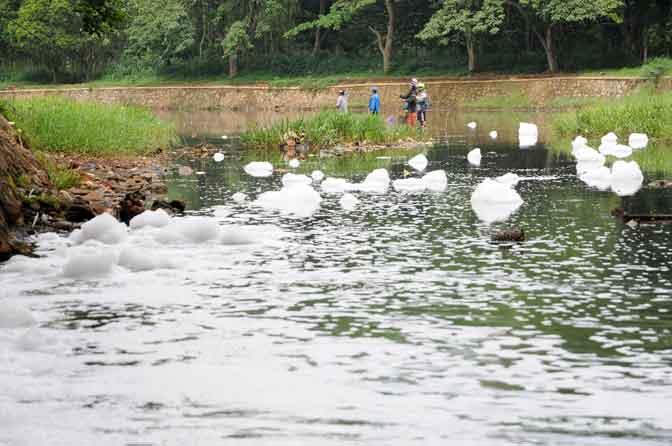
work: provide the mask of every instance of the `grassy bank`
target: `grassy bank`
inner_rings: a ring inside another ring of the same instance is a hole
[[[366,144],[393,144],[405,138],[423,139],[423,134],[416,129],[412,129],[404,125],[390,124],[384,121],[382,117],[375,115],[352,113],[340,113],[333,111],[324,111],[316,115],[295,120],[285,120],[267,127],[260,127],[249,130],[241,135],[241,141],[248,148],[268,150],[277,150],[279,144],[284,143],[284,135],[291,131],[297,134],[304,133],[312,148],[320,150],[329,148],[339,144],[359,143]]]
[[[578,135],[588,138],[590,146],[599,147],[601,137],[610,132],[617,133],[621,142],[626,143],[630,133],[646,133],[651,141],[650,146],[643,150],[634,151],[633,157],[645,171],[672,175],[672,92],[658,92],[654,90],[643,90],[634,95],[619,99],[601,100],[574,111],[558,115],[553,122],[554,142],[551,146],[557,151],[571,153],[571,140]]]
[[[35,97],[0,103],[0,109],[23,133],[26,139],[34,149],[49,152],[60,152],[107,156],[141,155],[167,148],[175,139],[175,133],[172,126],[157,119],[150,111],[139,107],[75,101],[56,97]]]

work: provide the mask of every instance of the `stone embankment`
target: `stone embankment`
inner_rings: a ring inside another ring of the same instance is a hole
[[[159,109],[186,109],[193,110],[216,109],[253,110],[306,110],[334,106],[337,92],[342,89],[347,89],[352,104],[364,105],[374,85],[379,87],[382,103],[399,102],[399,95],[406,92],[408,83],[401,81],[383,81],[378,83],[353,83],[337,85],[322,89],[304,89],[297,87],[276,88],[263,85],[232,86],[188,85],[145,87],[124,87],[33,89],[13,89],[0,91],[0,98],[52,95],[60,95],[80,100],[141,105]],[[528,97],[532,107],[546,107],[556,98],[620,97],[651,83],[644,78],[602,77],[593,77],[551,77],[472,80],[431,79],[426,82],[431,93],[433,106],[439,108],[467,106],[479,98],[517,95]],[[672,78],[663,78],[657,87],[663,90],[672,89]]]

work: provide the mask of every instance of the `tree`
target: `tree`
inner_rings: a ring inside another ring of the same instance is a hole
[[[128,42],[124,52],[126,57],[134,61],[141,69],[155,69],[172,64],[175,60],[186,56],[195,43],[193,25],[187,13],[185,5],[179,0],[135,0],[133,7],[133,17],[127,30]]]
[[[67,59],[68,55],[76,51],[81,42],[80,31],[82,27],[81,17],[74,10],[74,4],[69,0],[26,0],[21,6],[15,19],[9,23],[8,30],[13,40],[17,46],[28,53],[36,60],[44,64],[51,72],[53,82],[57,81],[57,73]]]
[[[467,50],[469,72],[477,70],[477,51],[478,41],[481,36],[489,34],[497,34],[504,19],[504,10],[502,0],[443,0],[441,7],[431,18],[422,31],[417,35],[422,40],[438,39],[441,44],[449,44],[457,35],[463,39]]]
[[[378,0],[335,0],[328,13],[320,16],[315,20],[303,23],[293,28],[286,33],[286,37],[292,37],[304,31],[316,28],[339,30],[348,23],[352,21],[355,16],[368,8],[378,4]],[[383,71],[388,74],[391,69],[391,65],[393,56],[393,46],[395,34],[396,18],[396,11],[395,0],[383,0],[387,18],[386,28],[385,32],[381,32],[373,25],[369,25],[368,28],[375,36],[375,43],[383,58]]]
[[[555,43],[555,32],[561,29],[563,25],[571,23],[594,22],[601,18],[607,18],[618,10],[622,6],[623,0],[505,0],[506,4],[510,5],[521,14],[545,51],[548,70],[552,72],[557,72],[559,68],[558,59]]]
[[[235,77],[238,71],[237,62],[238,55],[243,51],[251,49],[252,47],[246,28],[246,24],[242,21],[236,21],[230,27],[222,43],[224,57],[228,57],[229,61],[229,77]]]

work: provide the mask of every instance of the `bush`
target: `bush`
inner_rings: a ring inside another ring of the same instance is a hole
[[[334,111],[324,111],[316,115],[291,121],[286,120],[269,127],[250,129],[241,136],[241,141],[246,147],[258,149],[273,150],[278,148],[279,144],[284,143],[284,135],[291,131],[297,134],[304,133],[307,140],[313,148],[320,149],[329,148],[341,143],[352,143],[356,142],[378,144],[392,144],[402,139],[412,137],[417,138],[421,137],[416,130],[403,125],[389,125],[378,115],[374,115],[350,113],[341,113]]]
[[[32,98],[14,100],[2,107],[8,115],[24,133],[26,138],[35,149],[46,151],[83,153],[110,156],[117,155],[144,154],[157,150],[166,148],[176,140],[173,127],[159,120],[149,111],[141,107],[75,101],[58,97],[34,97]]]

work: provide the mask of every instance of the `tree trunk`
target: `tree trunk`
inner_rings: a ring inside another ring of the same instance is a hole
[[[391,64],[393,55],[393,42],[395,23],[395,17],[394,0],[386,0],[386,7],[388,15],[388,19],[387,32],[385,41],[385,45],[383,55],[383,65],[384,73],[388,74],[391,68]]]
[[[647,27],[644,27],[642,38],[642,49],[641,54],[642,64],[646,64],[648,61],[648,31]]]
[[[238,57],[237,53],[229,56],[229,77],[236,77],[238,73]]]
[[[535,31],[535,33],[540,41],[541,44],[545,51],[547,60],[547,64],[549,72],[554,73],[558,72],[559,67],[556,53],[553,42],[553,25],[548,25],[545,30],[544,37]]]
[[[470,73],[476,72],[477,67],[477,63],[475,39],[471,33],[467,33],[465,37],[468,59],[468,69]]]
[[[315,31],[315,37],[313,49],[312,54],[314,56],[320,51],[321,43],[321,28],[317,27]],[[327,0],[320,0],[319,11],[319,17],[323,16],[326,12]]]

